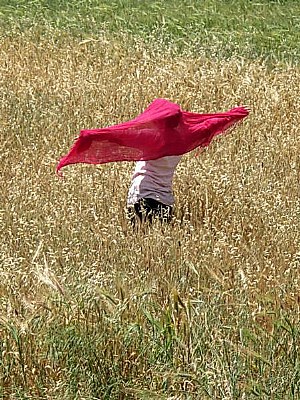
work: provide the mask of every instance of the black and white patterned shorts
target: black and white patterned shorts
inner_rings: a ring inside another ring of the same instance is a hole
[[[134,205],[128,206],[127,210],[127,214],[130,221],[133,226],[137,223],[142,223],[149,222],[150,224],[157,219],[161,222],[165,222],[170,223],[172,219],[173,213],[173,207],[169,205],[166,205],[156,200],[149,198],[143,198],[138,200]]]

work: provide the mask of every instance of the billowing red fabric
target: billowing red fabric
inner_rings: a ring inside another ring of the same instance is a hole
[[[157,159],[164,156],[181,155],[199,147],[208,146],[213,138],[244,118],[248,115],[248,110],[243,107],[236,107],[227,112],[211,114],[198,114],[181,110],[180,106],[164,99],[155,99],[145,111],[132,120],[119,124],[101,129],[83,130],[68,154],[61,159],[57,167],[57,172],[63,167],[70,164],[80,163],[99,164],[117,161],[132,161]]]

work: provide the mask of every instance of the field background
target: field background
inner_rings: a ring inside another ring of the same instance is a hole
[[[273,399],[300,399],[299,315],[300,293],[299,107],[300,5],[298,1],[235,0],[129,1],[0,1],[0,159],[1,163],[0,218],[0,399],[7,399]],[[65,154],[82,128],[101,127],[133,118],[156,97],[168,98],[190,111],[201,112],[225,111],[238,104],[247,104],[253,109],[248,119],[229,134],[219,138],[199,156],[187,154],[179,165],[174,181],[176,204],[174,225],[162,229],[158,226],[137,235],[129,228],[124,211],[133,163],[117,163],[99,166],[72,166],[65,168],[63,180],[54,175],[57,161]]]

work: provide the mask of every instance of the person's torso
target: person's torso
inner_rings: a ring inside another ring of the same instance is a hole
[[[130,205],[135,204],[140,198],[149,198],[154,199],[166,205],[174,205],[174,198],[172,190],[172,182],[175,169],[181,158],[181,156],[167,156],[155,160],[143,161],[137,161],[128,195],[127,204]]]

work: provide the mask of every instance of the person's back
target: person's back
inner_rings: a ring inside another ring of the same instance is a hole
[[[135,214],[142,220],[147,219],[152,220],[152,216],[158,216],[160,220],[170,220],[172,216],[172,211],[174,203],[174,199],[172,187],[172,183],[175,169],[179,162],[180,162],[181,156],[167,156],[155,160],[143,161],[137,161],[128,195],[127,203],[129,210],[134,209]],[[131,214],[131,219],[135,216]]]

